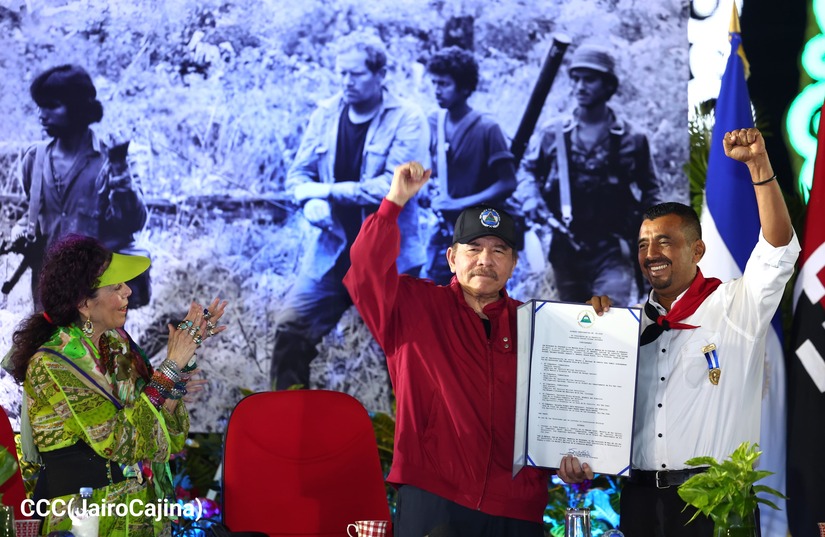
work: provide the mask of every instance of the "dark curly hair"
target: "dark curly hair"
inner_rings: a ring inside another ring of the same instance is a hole
[[[17,382],[22,384],[31,358],[36,352],[54,333],[57,326],[66,326],[79,320],[78,307],[84,299],[93,298],[97,295],[96,283],[111,260],[113,254],[94,238],[73,234],[69,234],[51,246],[48,252],[40,275],[39,290],[43,313],[38,312],[23,320],[13,335],[12,365],[12,375]]]
[[[434,54],[428,63],[427,68],[429,72],[437,75],[448,76],[452,77],[455,82],[457,88],[467,90],[472,93],[476,90],[479,80],[479,67],[472,53],[468,51],[455,46],[450,46],[439,51]]]
[[[33,100],[40,108],[52,108],[59,104],[66,105],[69,117],[73,123],[86,127],[101,120],[103,116],[103,106],[96,98],[97,92],[89,74],[80,66],[68,64],[51,68],[37,75],[30,87],[30,92]]]

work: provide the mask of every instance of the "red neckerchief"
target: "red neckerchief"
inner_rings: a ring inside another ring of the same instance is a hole
[[[675,304],[667,314],[661,316],[649,300],[645,305],[645,314],[657,324],[647,326],[640,339],[640,344],[645,345],[655,340],[664,331],[672,329],[694,329],[699,327],[679,322],[693,314],[704,301],[722,282],[717,278],[704,278],[700,269],[697,266],[697,275],[683,296],[675,302]]]

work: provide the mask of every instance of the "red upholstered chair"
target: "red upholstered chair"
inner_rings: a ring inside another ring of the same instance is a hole
[[[19,469],[0,487],[0,493],[2,493],[2,504],[9,506],[13,506],[15,520],[21,520],[25,518],[21,510],[21,503],[26,497],[24,485],[21,473]],[[0,416],[0,444],[8,450],[19,464],[17,456],[17,451],[14,440],[14,434],[7,414],[4,408],[0,407],[2,410],[2,416]]]
[[[224,522],[232,531],[259,531],[272,536],[345,536],[348,523],[358,520],[390,520],[390,515],[376,441],[370,418],[360,402],[345,393],[322,390],[291,390],[253,394],[240,401],[230,417],[225,438],[222,493]]]

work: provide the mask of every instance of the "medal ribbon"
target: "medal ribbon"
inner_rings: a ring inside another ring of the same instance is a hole
[[[715,348],[705,353],[704,354],[708,364],[708,369],[710,370],[719,368],[718,356]]]

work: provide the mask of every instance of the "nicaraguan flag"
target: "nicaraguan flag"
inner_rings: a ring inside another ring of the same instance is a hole
[[[757,205],[749,172],[745,164],[725,156],[722,141],[725,133],[736,129],[753,127],[754,123],[745,76],[746,62],[742,48],[735,4],[730,33],[731,48],[715,109],[715,122],[712,133],[704,200],[701,218],[704,242],[707,246],[707,252],[700,264],[705,275],[719,278],[723,281],[741,277],[747,261],[757,241],[760,228]],[[776,473],[758,482],[785,493],[785,442],[786,420],[785,397],[785,374],[781,336],[781,326],[777,315],[767,336],[766,346],[765,383],[763,391],[760,448],[763,453],[758,467]],[[769,496],[781,511],[763,507],[760,511],[763,537],[787,537],[787,521],[784,500]]]
[[[799,270],[794,291],[794,325],[788,360],[788,456],[787,471],[788,519],[793,536],[817,535],[817,522],[825,522],[825,466],[810,461],[820,461],[825,443],[825,428],[822,424],[822,418],[825,414],[825,105],[820,113],[817,152],[799,263]]]

